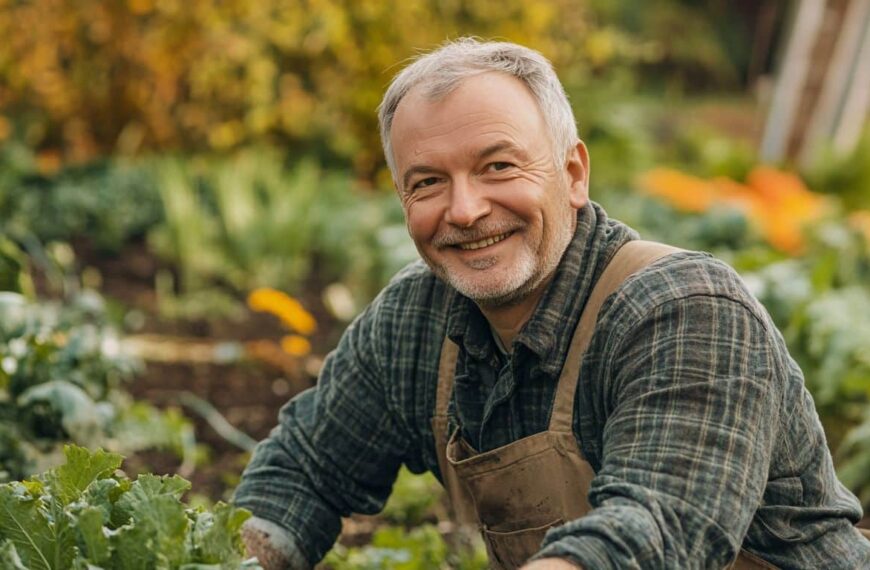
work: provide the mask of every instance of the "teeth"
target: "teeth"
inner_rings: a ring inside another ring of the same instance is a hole
[[[505,233],[497,236],[487,238],[474,242],[468,243],[458,244],[458,247],[463,250],[474,250],[489,246],[493,244],[497,243],[503,240],[511,234],[509,233]]]

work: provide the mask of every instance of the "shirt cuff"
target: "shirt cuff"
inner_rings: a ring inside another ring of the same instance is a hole
[[[246,521],[242,528],[242,533],[249,548],[257,551],[249,553],[261,557],[269,557],[271,561],[260,560],[261,563],[267,563],[267,567],[276,567],[276,561],[281,561],[288,570],[311,570],[311,566],[291,533],[279,525],[269,520],[253,516]]]

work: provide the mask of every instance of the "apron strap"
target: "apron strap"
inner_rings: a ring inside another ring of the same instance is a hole
[[[473,500],[459,478],[456,472],[448,462],[446,456],[449,435],[448,430],[448,409],[454,381],[455,371],[459,350],[459,346],[445,336],[442,346],[439,368],[435,410],[431,423],[435,442],[437,460],[442,477],[442,483],[448,495],[453,512],[455,521],[461,525],[476,525],[478,521],[476,510]]]
[[[627,278],[661,258],[684,250],[655,242],[636,240],[627,242],[614,254],[596,283],[583,310],[569,348],[558,383],[549,426],[550,431],[565,432],[573,432],[573,417],[575,395],[584,354],[592,338],[600,309],[604,302]]]
[[[437,390],[436,395],[435,417],[447,417],[447,413],[452,390],[455,373],[455,369],[459,351],[459,346],[446,336],[445,337],[442,347],[439,366]]]

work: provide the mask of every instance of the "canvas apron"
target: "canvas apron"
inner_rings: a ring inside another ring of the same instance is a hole
[[[573,433],[573,408],[582,358],[590,340],[601,304],[628,276],[659,258],[679,250],[659,244],[631,241],[619,250],[595,286],[575,332],[558,382],[548,430],[483,453],[478,453],[455,431],[448,441],[447,426],[447,409],[451,394],[459,346],[445,338],[441,357],[433,427],[442,476],[458,521],[478,524],[488,551],[490,567],[500,570],[518,568],[537,552],[548,529],[585,515],[591,508],[586,497],[595,472],[584,458]],[[730,569],[745,570],[775,567],[746,551],[742,551]]]

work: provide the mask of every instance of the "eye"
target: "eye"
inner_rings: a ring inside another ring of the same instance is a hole
[[[507,162],[498,161],[491,163],[487,166],[489,170],[497,172],[503,171],[515,166],[511,163]]]
[[[418,181],[412,185],[412,189],[419,189],[428,187],[436,184],[440,181],[438,177],[428,177]]]

